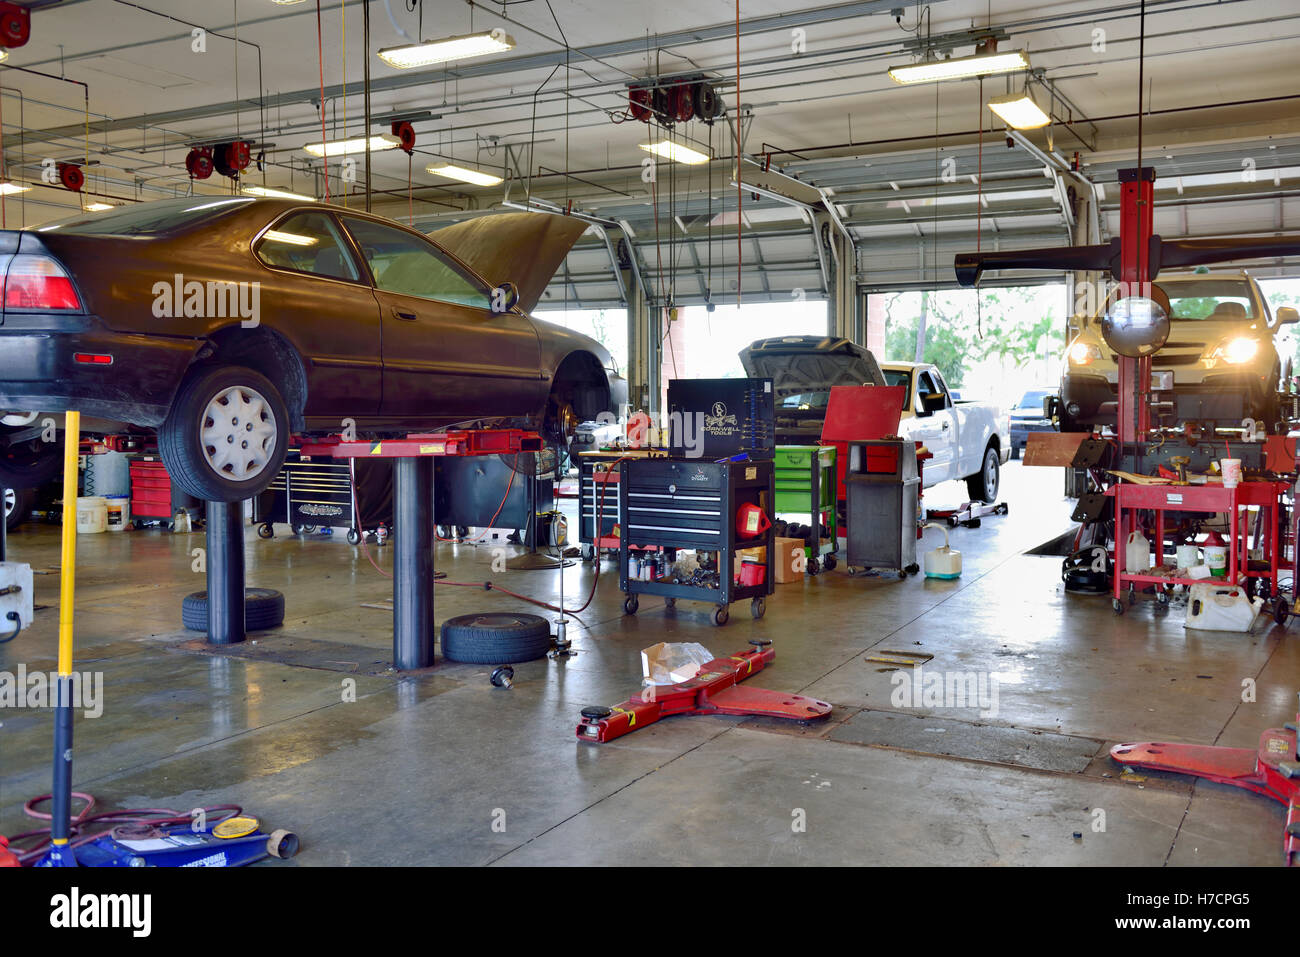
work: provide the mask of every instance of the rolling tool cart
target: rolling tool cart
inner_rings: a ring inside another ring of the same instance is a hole
[[[609,469],[610,463],[623,459],[667,457],[666,450],[628,450],[601,451],[593,450],[579,452],[577,458],[579,469],[579,528],[578,539],[584,560],[598,559],[601,549],[619,550],[619,537],[615,532],[619,522],[618,494],[621,476],[618,464]],[[599,511],[601,529],[598,537],[595,527]]]
[[[253,521],[258,524],[258,536],[264,539],[272,538],[274,523],[289,524],[296,534],[324,527],[346,527],[348,543],[355,545],[361,540],[353,507],[353,492],[350,463],[304,459],[291,449],[290,455],[269,487],[254,499]]]
[[[172,529],[175,517],[180,512],[186,512],[193,527],[201,523],[203,516],[203,511],[198,501],[175,488],[162,462],[155,456],[131,456],[129,467],[131,495],[130,500],[132,527],[138,528],[151,523],[161,524],[168,530]]]
[[[639,594],[660,595],[671,608],[679,598],[717,604],[712,620],[718,627],[729,621],[729,604],[749,598],[754,619],[763,617],[766,597],[773,591],[771,508],[774,501],[774,476],[772,463],[754,461],[721,463],[650,458],[623,462],[620,489],[620,589],[625,592],[624,610],[628,615],[637,612]],[[692,550],[709,557],[686,582],[671,573],[677,550]],[[744,583],[737,584],[733,576],[738,550],[767,545],[764,562],[746,570]]]
[[[782,514],[792,513],[809,516],[809,531],[805,538],[808,550],[807,572],[816,575],[823,565],[828,570],[835,569],[837,562],[838,524],[836,496],[837,478],[837,454],[834,446],[777,446],[775,450],[775,512]],[[824,521],[829,531],[829,537],[823,542],[820,529]]]
[[[859,569],[882,568],[897,569],[901,579],[920,571],[916,559],[917,525],[920,483],[915,442],[905,439],[851,442],[845,476],[847,495],[847,562],[851,576]]]

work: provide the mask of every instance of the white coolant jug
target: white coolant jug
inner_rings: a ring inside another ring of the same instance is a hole
[[[1185,627],[1191,629],[1248,633],[1264,604],[1263,598],[1249,599],[1242,587],[1207,582],[1195,584],[1190,589]]]
[[[938,524],[928,523],[922,528],[936,528],[943,532],[945,540],[944,545],[925,553],[923,560],[925,578],[931,578],[949,580],[958,578],[961,574],[962,568],[961,552],[950,548],[947,529]]]
[[[1149,570],[1152,566],[1151,551],[1149,543],[1139,531],[1135,530],[1129,534],[1126,543],[1124,572],[1139,573]]]

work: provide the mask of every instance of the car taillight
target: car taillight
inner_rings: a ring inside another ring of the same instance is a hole
[[[16,255],[11,261],[5,278],[4,291],[4,307],[8,310],[81,310],[81,303],[67,274],[59,264],[53,260],[42,256],[28,255]]]

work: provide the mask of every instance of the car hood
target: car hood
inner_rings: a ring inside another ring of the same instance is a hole
[[[809,336],[790,336],[757,340],[739,352],[739,358],[748,377],[772,378],[775,392],[778,397],[809,391],[825,391],[836,385],[885,385],[884,379],[877,362],[870,352],[846,339]]]
[[[461,260],[494,285],[512,281],[520,291],[519,308],[530,313],[540,300],[544,291],[571,248],[589,227],[588,223],[565,216],[540,213],[521,212],[481,216],[431,232],[428,237]]]

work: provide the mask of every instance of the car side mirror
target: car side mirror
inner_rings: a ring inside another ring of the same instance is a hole
[[[516,285],[512,282],[504,282],[495,287],[491,293],[490,309],[493,314],[503,314],[512,310],[519,302],[520,294]]]
[[[943,410],[946,406],[946,397],[944,393],[940,392],[933,393],[925,393],[921,395],[922,403],[927,414]]]
[[[1276,321],[1278,325],[1287,324],[1294,324],[1300,322],[1300,311],[1293,307],[1284,306],[1278,308],[1276,312]]]

